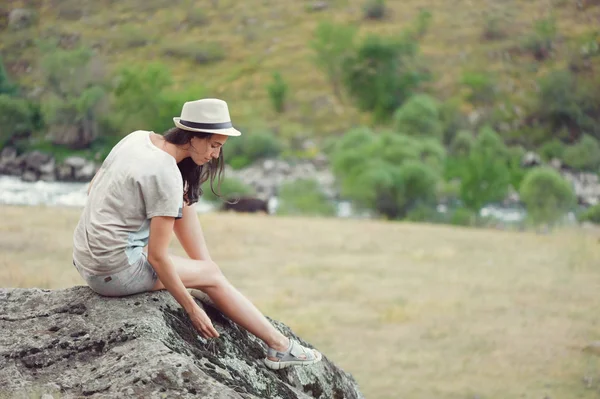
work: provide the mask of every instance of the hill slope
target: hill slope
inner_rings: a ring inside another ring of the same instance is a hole
[[[459,80],[463,71],[484,70],[497,73],[497,87],[507,93],[516,104],[526,103],[528,96],[534,89],[534,80],[554,64],[568,64],[582,37],[600,26],[600,8],[593,1],[541,0],[531,1],[517,0],[476,2],[468,0],[425,0],[387,1],[387,17],[382,20],[364,20],[363,0],[332,0],[328,2],[312,2],[288,0],[256,1],[214,0],[210,1],[172,0],[31,0],[12,2],[4,11],[23,5],[36,8],[39,15],[38,24],[32,29],[14,32],[6,29],[2,35],[1,50],[11,71],[17,73],[22,83],[34,88],[36,84],[35,51],[28,41],[40,37],[58,36],[67,44],[79,40],[98,49],[105,59],[109,71],[132,62],[160,61],[169,65],[179,86],[205,83],[208,95],[220,97],[230,102],[233,119],[244,125],[261,124],[279,128],[282,133],[322,134],[340,131],[356,123],[369,121],[368,116],[360,113],[350,104],[339,104],[324,75],[314,64],[309,42],[319,21],[326,20],[359,24],[362,32],[396,35],[412,23],[422,8],[432,13],[431,27],[423,40],[422,53],[435,76],[433,88],[443,99],[460,94]],[[535,21],[553,14],[556,18],[558,31],[554,56],[542,63],[532,57],[515,51],[532,32]],[[274,71],[280,71],[290,86],[288,110],[281,116],[272,110],[266,87]],[[499,36],[498,40],[485,40],[485,32]],[[34,66],[28,73],[27,65]]]

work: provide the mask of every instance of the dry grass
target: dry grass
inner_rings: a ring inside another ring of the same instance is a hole
[[[583,11],[578,10],[575,1],[559,0],[505,0],[501,2],[461,0],[420,0],[386,1],[390,13],[384,21],[363,21],[363,0],[331,0],[326,10],[315,12],[307,11],[312,3],[292,0],[265,1],[210,0],[128,0],[124,1],[104,0],[87,1],[71,0],[13,0],[11,8],[36,3],[40,14],[39,26],[33,29],[30,36],[35,37],[63,34],[78,34],[83,42],[98,48],[111,69],[124,65],[158,60],[169,65],[179,86],[203,84],[208,87],[208,95],[218,96],[232,103],[232,116],[239,125],[250,126],[261,121],[279,127],[281,134],[303,133],[307,135],[337,132],[369,119],[348,104],[338,104],[324,75],[311,60],[312,52],[308,44],[319,21],[326,20],[359,24],[363,33],[372,32],[395,35],[411,25],[421,9],[428,9],[433,15],[431,28],[423,40],[422,52],[436,78],[435,89],[444,96],[459,94],[458,81],[463,70],[483,70],[497,72],[500,87],[512,87],[506,92],[516,104],[522,104],[535,88],[531,81],[556,61],[550,60],[538,65],[530,56],[514,57],[508,61],[502,54],[522,43],[524,37],[532,32],[534,22],[553,13],[557,18],[560,37],[558,44],[557,62],[565,64],[574,41],[582,35],[597,28],[600,7],[590,7]],[[193,58],[168,57],[162,49],[174,46],[190,49],[207,45],[217,46],[223,50],[225,59],[205,66],[194,62]],[[275,114],[271,107],[266,88],[273,71],[281,71],[290,88],[290,102],[284,115]],[[33,60],[33,50],[10,46],[22,33],[5,32],[0,47],[9,62],[19,59]],[[494,16],[506,35],[500,40],[490,42],[482,38],[490,17]],[[36,86],[36,74],[26,73],[21,75],[27,85]]]
[[[268,315],[284,322],[356,377],[367,398],[545,398],[597,398],[599,386],[600,364],[595,356],[581,351],[588,342],[600,339],[599,327],[600,245],[596,236],[576,230],[543,235],[373,221],[268,217],[227,214],[200,215],[212,254],[231,281]],[[80,211],[71,209],[0,207],[0,286],[61,288],[84,283],[70,264],[71,236]],[[183,254],[175,239],[172,250]]]

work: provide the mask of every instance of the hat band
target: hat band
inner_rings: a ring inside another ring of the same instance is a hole
[[[231,120],[230,122],[216,123],[200,123],[182,120],[180,120],[179,123],[187,127],[198,129],[208,129],[215,130],[231,128],[232,126]]]

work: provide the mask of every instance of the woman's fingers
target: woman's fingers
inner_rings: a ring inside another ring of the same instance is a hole
[[[218,332],[216,331],[212,325],[206,325],[203,330],[203,332],[206,338],[215,338],[219,336]]]
[[[200,321],[198,323],[194,323],[197,330],[206,338],[215,338],[219,337],[219,335],[215,328],[213,327],[211,322],[210,321],[206,322]]]
[[[215,338],[220,336],[212,324],[211,320],[202,309],[198,307],[196,310],[189,315],[196,330],[200,333],[206,338]]]
[[[215,338],[219,336],[218,332],[216,330],[212,324],[210,320],[209,320],[207,325],[207,329],[211,336],[211,337]]]

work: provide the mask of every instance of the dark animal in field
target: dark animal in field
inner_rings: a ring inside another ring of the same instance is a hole
[[[253,197],[240,197],[239,199],[235,198],[228,198],[227,202],[223,203],[222,210],[225,211],[232,210],[236,212],[253,213],[262,212],[269,213],[268,201]]]

